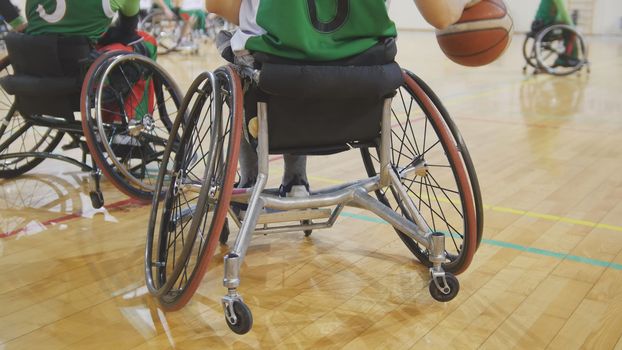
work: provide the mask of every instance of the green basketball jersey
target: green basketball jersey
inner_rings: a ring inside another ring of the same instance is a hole
[[[541,0],[536,15],[536,20],[541,20],[544,24],[549,25],[555,23],[561,23],[566,24],[573,25],[572,19],[567,10],[563,0]]]
[[[28,21],[27,34],[43,34],[56,33],[68,36],[86,36],[94,40],[100,37],[110,25],[115,13],[119,11],[128,16],[135,15],[139,9],[139,0],[26,0],[26,14]]]
[[[233,35],[232,48],[238,54],[248,51],[261,52],[292,59],[324,61],[341,59],[358,54],[374,46],[382,38],[397,36],[395,25],[389,18],[385,0],[243,0],[240,15],[240,29]]]

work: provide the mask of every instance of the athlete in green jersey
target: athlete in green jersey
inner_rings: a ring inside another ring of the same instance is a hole
[[[550,25],[557,23],[563,24],[574,25],[573,21],[566,8],[564,4],[563,0],[542,0],[539,6],[536,14],[535,21],[540,21],[544,27]]]
[[[362,53],[386,38],[398,36],[395,26],[389,17],[385,0],[206,0],[208,12],[215,13],[240,26],[231,39],[230,47],[237,56],[244,56],[254,52],[260,52],[291,59],[311,61],[329,61],[342,59]],[[479,2],[479,0],[414,0],[424,18],[437,28],[443,28],[458,21],[465,7]],[[284,155],[285,170],[280,191],[281,196],[303,196],[308,193],[309,187],[306,175],[306,156]],[[241,170],[240,187],[251,187],[257,176],[257,157],[249,143],[243,140],[240,152],[240,166]],[[227,42],[218,42],[219,50],[226,50]],[[249,111],[245,111],[248,119],[254,117],[248,115]]]
[[[531,29],[533,34],[537,33],[543,29],[554,24],[564,24],[574,26],[575,24],[566,7],[563,0],[541,0],[534,21],[532,22]],[[566,48],[566,52],[560,55],[556,60],[555,64],[560,66],[571,67],[576,66],[579,62],[577,58],[578,52],[578,47],[572,44],[576,41],[575,35],[569,34],[564,36],[564,40]]]
[[[397,36],[394,23],[389,19],[386,0],[207,0],[207,12],[218,14],[233,23],[238,24],[240,29],[235,33],[231,43],[232,48],[236,54],[242,55],[250,51],[259,51],[286,58],[322,61],[341,59],[361,53],[378,43],[382,38]],[[480,1],[478,0],[416,0],[415,2],[423,15],[434,27],[442,28],[458,20],[464,8]]]
[[[138,14],[139,8],[139,0],[26,0],[26,16],[28,21],[27,34],[42,34],[57,33],[66,36],[85,36],[95,41],[103,35],[109,27],[116,12],[120,12],[121,16],[132,17]]]

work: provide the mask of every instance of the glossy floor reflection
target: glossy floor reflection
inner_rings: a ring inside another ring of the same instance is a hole
[[[314,232],[309,239],[300,234],[255,237],[244,264],[240,290],[256,318],[252,332],[238,337],[228,330],[222,312],[222,262],[210,269],[193,301],[179,313],[162,313],[146,290],[142,266],[149,207],[130,200],[104,180],[106,208],[94,211],[88,198],[87,174],[62,163],[48,160],[25,176],[0,182],[0,349],[98,349],[341,348],[354,349],[487,348],[622,349],[622,137],[622,38],[589,37],[592,73],[562,77],[522,75],[521,36],[516,36],[506,56],[489,66],[475,69],[459,67],[443,57],[432,34],[404,32],[399,37],[399,62],[425,79],[442,99],[461,130],[475,162],[482,188],[486,215],[484,239],[471,268],[460,276],[461,292],[453,302],[439,305],[428,294],[426,269],[415,262],[391,228],[363,210],[347,209],[333,229]],[[364,172],[357,152],[310,159],[310,185],[317,188],[357,178]],[[197,73],[223,64],[212,45],[205,44],[199,56],[176,54],[160,57],[160,61],[185,90]],[[272,184],[278,184],[280,161],[275,161]],[[222,246],[216,259],[220,262],[228,247]]]

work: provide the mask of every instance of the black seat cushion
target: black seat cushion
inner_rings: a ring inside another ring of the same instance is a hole
[[[299,66],[265,63],[262,69],[258,88],[269,95],[305,99],[323,99],[330,100],[363,98],[380,99],[393,93],[403,82],[402,72],[399,66],[395,63],[371,66]]]
[[[269,148],[272,154],[328,154],[344,151],[352,147],[376,144],[380,133],[383,105],[386,98],[392,97],[398,87],[404,83],[401,69],[394,59],[396,51],[395,41],[391,39],[382,42],[362,54],[339,61],[329,62],[297,62],[272,56],[255,54],[255,58],[261,60],[261,70],[257,92],[250,88],[244,101],[246,112],[251,118],[257,114],[254,105],[258,100],[267,102],[268,113]]]
[[[79,37],[61,37],[57,35],[29,35],[18,33],[9,33],[5,39],[10,61],[14,71],[14,75],[0,78],[0,84],[8,93],[16,96],[16,103],[19,111],[26,114],[43,114],[61,117],[73,117],[73,112],[79,110],[79,98],[82,81],[83,64],[88,60],[92,47],[91,43],[87,38]]]

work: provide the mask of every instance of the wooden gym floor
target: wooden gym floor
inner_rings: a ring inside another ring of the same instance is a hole
[[[283,348],[414,349],[427,348],[622,349],[622,38],[590,37],[592,73],[561,78],[522,75],[521,36],[516,36],[504,58],[486,68],[472,69],[457,66],[443,57],[430,33],[404,33],[399,38],[399,63],[421,75],[441,97],[460,128],[472,154],[481,183],[485,207],[485,237],[470,269],[459,277],[462,288],[456,300],[442,305],[428,295],[428,271],[416,262],[387,224],[364,212],[348,208],[333,229],[315,232],[308,239],[299,234],[255,237],[243,268],[241,292],[254,313],[255,323],[251,333],[239,337],[228,330],[222,314],[222,263],[210,270],[193,301],[180,312],[163,314],[146,291],[142,268],[145,236],[149,207],[137,205],[104,181],[107,208],[94,211],[89,202],[86,174],[69,165],[48,160],[25,176],[0,182],[0,349],[128,349]],[[358,152],[310,160],[310,179],[315,189],[358,177],[362,170]],[[199,72],[222,64],[211,45],[204,44],[200,56],[173,54],[159,59],[184,90]],[[278,170],[272,181],[278,185]]]

